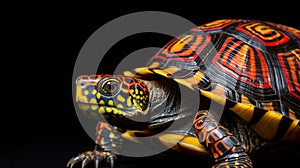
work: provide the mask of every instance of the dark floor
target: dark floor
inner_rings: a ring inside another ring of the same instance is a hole
[[[85,146],[81,144],[73,143],[68,143],[56,142],[54,143],[48,143],[26,144],[18,147],[16,146],[5,146],[4,149],[9,150],[5,152],[4,156],[1,156],[0,161],[0,167],[3,168],[66,168],[67,161],[72,157],[76,155],[80,152],[92,149],[92,145]],[[119,157],[115,167],[120,168],[132,168],[143,167],[147,168],[154,167],[164,167],[167,165],[174,167],[191,167],[191,166],[199,163],[195,157],[191,156],[182,156],[170,151],[156,155],[142,158],[136,157]],[[93,162],[90,162],[85,168],[94,168]],[[201,167],[210,167],[209,163],[203,162]],[[81,167],[81,163],[75,165],[74,168],[78,168]],[[104,167],[108,167],[108,165],[103,165]]]
[[[93,147],[92,141],[88,139],[84,141],[62,142],[57,141],[38,143],[28,143],[20,145],[6,144],[2,144],[1,148],[0,167],[3,168],[65,168],[68,160],[80,152],[86,151],[92,149]],[[211,164],[205,160],[200,159],[190,155],[185,155],[171,151],[167,151],[160,154],[141,158],[137,157],[119,157],[115,167],[120,168],[133,168],[142,167],[147,168],[158,167],[194,167],[195,165],[202,168],[211,167]],[[257,156],[253,156],[254,167],[260,168],[263,167],[277,167],[281,165],[285,167],[295,165],[299,165],[300,148],[296,149],[296,147],[288,147],[283,150],[276,150],[268,149],[259,151]],[[92,162],[86,166],[88,168],[93,168],[94,166]],[[82,166],[78,164],[73,168],[78,168]],[[287,151],[290,149],[295,149],[295,152]],[[87,145],[80,142],[91,143]],[[107,168],[107,165],[103,166]]]

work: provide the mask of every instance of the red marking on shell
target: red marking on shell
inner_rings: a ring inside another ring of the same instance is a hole
[[[288,90],[290,93],[292,95],[298,99],[300,99],[300,62],[299,58],[297,58],[296,54],[299,55],[300,55],[300,49],[297,49],[292,52],[284,53],[279,53],[278,56],[279,61],[285,78],[286,80]]]
[[[193,36],[189,37],[189,38],[188,42],[180,41],[182,39],[186,37],[184,36],[180,38],[176,39],[175,39],[169,43],[158,52],[151,60],[156,59],[160,59],[164,61],[171,60],[176,60],[184,62],[194,61],[200,54],[203,50],[209,43],[211,38],[212,37],[208,34],[205,35],[205,37],[202,33],[201,35]],[[185,43],[185,46],[187,46],[187,47],[183,47],[184,44],[176,44],[178,43]],[[176,49],[172,48],[176,46]],[[172,52],[172,50],[177,52]],[[193,38],[193,40],[190,39],[191,38]]]
[[[283,44],[290,40],[290,37],[289,37],[285,34],[277,30],[276,30],[269,26],[268,25],[257,22],[252,22],[250,23],[243,24],[241,25],[236,27],[236,30],[238,30],[246,34],[252,38],[253,38],[266,46],[274,46]]]
[[[270,79],[269,72],[265,58],[261,51],[257,49],[250,47],[246,47],[247,45],[240,41],[235,41],[236,39],[232,37],[228,37],[225,41],[221,48],[213,59],[212,61],[218,68],[236,79],[258,88],[271,88],[272,85]],[[246,49],[237,51],[237,47],[245,44]],[[260,79],[255,78],[261,75]],[[261,73],[256,70],[260,69]],[[256,66],[260,65],[260,67]]]

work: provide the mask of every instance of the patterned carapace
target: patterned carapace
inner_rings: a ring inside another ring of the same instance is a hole
[[[150,69],[160,69],[166,76],[170,76],[192,88],[208,90],[208,86],[212,90],[221,86],[225,92],[224,94],[231,100],[247,104],[253,104],[258,107],[279,112],[291,118],[295,119],[300,117],[299,108],[300,110],[300,53],[299,30],[282,25],[267,22],[257,21],[233,20],[219,20],[198,27],[172,41],[153,57],[149,64]]]
[[[163,88],[155,91],[153,87],[147,89],[149,83],[149,76],[159,76],[164,79],[174,81],[200,94],[200,105],[199,110],[190,112],[194,117],[192,129],[186,130],[182,127],[177,130],[159,135],[158,140],[163,144],[169,145],[176,141],[173,149],[212,158],[214,162],[213,167],[252,167],[252,161],[248,154],[270,143],[287,142],[292,145],[300,142],[300,31],[291,27],[266,21],[234,19],[214,21],[191,29],[168,43],[156,54],[150,59],[146,67],[140,67],[132,71],[123,72],[126,77],[105,75],[89,76],[82,76],[77,81],[77,99],[82,110],[88,112],[91,116],[101,114],[109,115],[116,114],[126,117],[141,114],[148,109],[151,102],[151,95],[163,91],[168,91],[166,95],[168,99],[166,107],[174,106],[168,103],[176,101],[176,96],[171,96],[179,90],[166,89],[166,85],[152,85]],[[96,142],[98,146],[94,153],[87,152],[69,160],[69,166],[83,160],[83,167],[87,161],[95,160],[96,166],[101,158],[114,160],[116,155],[116,149],[121,147],[122,138],[135,141],[135,130],[125,130],[120,136],[113,131],[121,128],[110,127],[102,123],[98,129]],[[207,107],[211,101],[219,103],[225,108],[219,123]],[[156,118],[164,119],[168,114],[162,112]],[[173,119],[177,121],[176,112],[172,111]],[[154,122],[149,122],[149,130]],[[98,151],[103,151],[101,156]],[[118,122],[116,116],[114,122]],[[148,84],[143,84],[146,80]],[[168,120],[158,120],[164,122]],[[163,123],[159,126],[164,127]]]

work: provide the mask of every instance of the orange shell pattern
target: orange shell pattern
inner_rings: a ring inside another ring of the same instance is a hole
[[[231,100],[247,104],[252,104],[258,107],[268,110],[276,111],[293,119],[300,119],[300,31],[294,28],[279,24],[254,20],[218,20],[192,29],[184,34],[173,40],[165,46],[148,62],[148,66],[152,69],[164,70],[168,77],[190,84],[192,88],[213,91],[217,89],[222,91],[225,96]]]

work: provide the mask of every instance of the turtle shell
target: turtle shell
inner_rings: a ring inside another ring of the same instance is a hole
[[[204,95],[224,104],[239,115],[246,121],[257,127],[255,131],[260,132],[263,138],[270,139],[287,133],[292,126],[299,129],[300,109],[300,31],[294,28],[279,24],[264,21],[252,20],[218,20],[192,29],[178,37],[172,40],[167,44],[156,54],[151,58],[146,67],[136,69],[135,76],[150,74],[156,73],[172,79],[196,91],[198,90]],[[266,122],[272,118],[272,122],[267,125]],[[126,72],[125,75],[133,75],[133,73]],[[266,130],[273,132],[265,134]],[[264,125],[265,129],[260,129]]]

